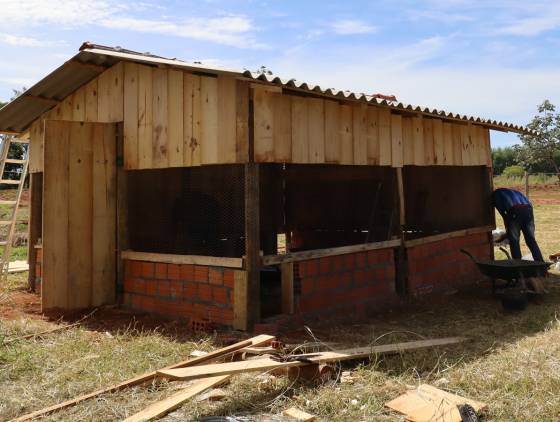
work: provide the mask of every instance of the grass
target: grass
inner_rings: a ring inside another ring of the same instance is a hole
[[[525,176],[508,176],[500,175],[494,177],[494,185],[497,186],[507,187],[518,186],[525,186]],[[543,185],[558,184],[559,181],[557,176],[553,174],[548,174],[543,173],[539,174],[531,174],[529,177],[529,185]]]
[[[341,347],[410,340],[421,337],[466,336],[470,341],[457,345],[388,356],[379,356],[363,363],[348,363],[336,369],[351,371],[353,384],[333,382],[320,386],[311,386],[291,381],[284,377],[250,374],[234,377],[232,383],[224,387],[229,396],[218,402],[193,400],[168,416],[164,420],[192,420],[204,415],[252,415],[255,422],[278,414],[287,407],[296,406],[319,416],[322,421],[402,421],[402,417],[385,409],[383,403],[405,392],[408,387],[426,383],[487,403],[489,407],[485,421],[556,421],[560,412],[560,327],[559,317],[560,285],[555,277],[546,281],[550,294],[521,313],[505,313],[489,292],[489,286],[481,285],[455,295],[419,303],[403,312],[390,312],[355,324],[333,325],[312,324],[311,328],[319,340],[335,342]],[[0,347],[0,420],[8,419],[185,358],[193,350],[207,350],[219,346],[220,336],[186,336],[181,324],[164,325],[158,329],[143,329],[140,321],[117,327],[101,325],[102,319],[40,338],[17,341]],[[182,384],[164,382],[107,395],[46,417],[50,421],[107,421],[120,420],[173,393]],[[58,326],[58,321],[48,321],[24,314],[9,319],[1,317],[1,311],[10,307],[25,286],[25,274],[10,276],[4,305],[0,304],[0,338],[13,338]],[[560,203],[556,205],[535,205],[537,236],[545,255],[560,249],[556,226],[560,216]],[[307,338],[296,332],[289,341],[300,342]]]

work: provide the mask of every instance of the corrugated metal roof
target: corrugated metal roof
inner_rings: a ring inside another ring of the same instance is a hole
[[[116,47],[109,47],[87,43],[84,43],[77,54],[10,103],[0,110],[0,132],[24,132],[34,120],[81,86],[93,79],[105,70],[120,61],[129,61],[151,65],[169,66],[199,73],[220,74],[230,74],[257,82],[279,86],[285,89],[300,91],[320,96],[353,101],[359,101],[386,107],[404,112],[420,114],[450,120],[457,120],[476,123],[493,129],[521,133],[530,133],[531,131],[523,126],[510,123],[454,113],[432,108],[412,105],[396,101],[391,101],[374,96],[312,85],[292,79],[283,79],[276,76],[229,69],[156,56],[149,53],[140,53]]]

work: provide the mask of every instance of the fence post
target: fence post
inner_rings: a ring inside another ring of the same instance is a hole
[[[526,170],[524,174],[525,182],[525,194],[528,199],[529,197],[529,174]]]

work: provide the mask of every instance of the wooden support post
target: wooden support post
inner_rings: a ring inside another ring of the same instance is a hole
[[[251,331],[254,324],[260,320],[260,271],[261,267],[260,246],[259,184],[259,165],[255,163],[246,163],[245,167],[245,261],[247,276],[247,329]]]
[[[407,270],[407,260],[405,244],[405,234],[406,214],[403,179],[402,171],[402,167],[397,167],[396,169],[399,211],[399,234],[401,238],[401,244],[397,250],[397,254],[395,262],[396,268],[396,287],[398,295],[405,296],[407,293],[407,281],[408,277]]]
[[[244,194],[245,198],[245,267],[247,274],[246,316],[247,320],[247,330],[252,330],[254,324],[259,322],[260,318],[260,274],[261,266],[260,243],[260,171],[259,164],[254,162],[254,111],[252,97],[249,102],[248,124],[249,150],[249,159],[245,166]]]
[[[528,199],[529,197],[530,192],[529,183],[529,174],[526,170],[524,174],[525,188],[525,195]]]
[[[117,298],[120,298],[123,293],[124,285],[124,262],[120,254],[129,248],[128,223],[128,173],[124,166],[124,132],[123,124],[119,124],[117,130],[117,196],[116,200],[117,204],[117,264],[116,266]]]
[[[293,262],[287,262],[282,264],[281,265],[281,290],[282,312],[284,314],[294,314],[294,287],[293,280],[294,282]]]
[[[29,267],[28,280],[28,284],[31,291],[35,291],[37,252],[35,246],[42,237],[42,209],[43,173],[30,173],[29,192],[29,214],[28,237],[28,261]]]

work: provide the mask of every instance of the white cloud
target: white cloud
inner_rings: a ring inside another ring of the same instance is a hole
[[[521,19],[505,26],[498,31],[499,33],[506,34],[524,36],[534,36],[539,35],[544,32],[552,30],[560,27],[560,16],[550,15],[552,16],[544,16],[531,18]]]
[[[262,48],[264,44],[256,41],[253,34],[256,30],[251,19],[244,16],[234,15],[227,15],[215,17],[163,18],[153,17],[145,18],[132,15],[131,9],[140,10],[137,6],[129,7],[125,4],[120,5],[101,0],[92,1],[68,0],[27,0],[19,2],[11,0],[0,0],[3,21],[16,25],[35,26],[51,24],[72,28],[88,25],[98,26],[113,29],[128,30],[145,33],[154,33],[208,41],[243,48]]]
[[[371,33],[376,31],[376,27],[372,26],[365,22],[360,20],[350,19],[345,19],[336,21],[332,24],[332,28],[335,33],[342,35],[347,35],[360,34]]]
[[[45,46],[52,45],[52,43],[48,41],[40,40],[32,37],[22,36],[4,33],[0,33],[0,43],[12,46],[27,47],[40,47]]]

